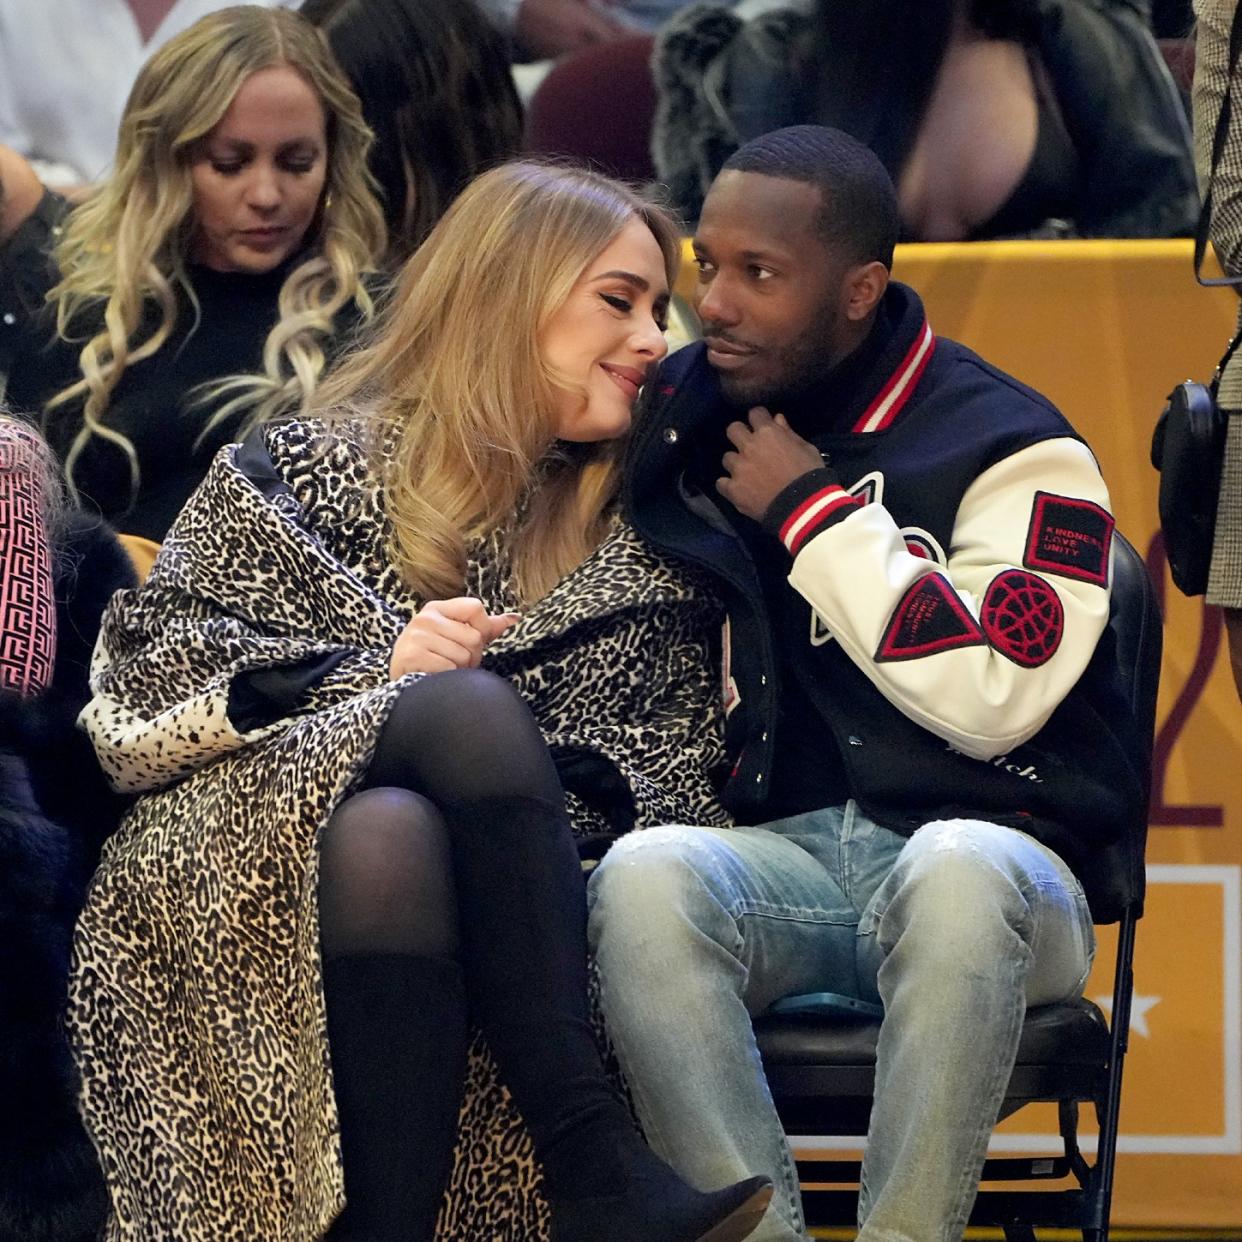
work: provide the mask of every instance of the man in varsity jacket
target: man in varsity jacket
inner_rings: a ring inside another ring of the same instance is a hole
[[[737,829],[672,826],[633,833],[614,846],[591,880],[591,935],[602,975],[605,1016],[649,1140],[684,1176],[706,1187],[765,1172],[778,1189],[755,1240],[805,1238],[795,1169],[764,1080],[749,1019],[786,995],[828,991],[884,1005],[874,1105],[859,1206],[862,1242],[960,1238],[1014,1058],[1025,1008],[1080,995],[1095,948],[1088,904],[1076,872],[1099,846],[1115,837],[1144,796],[1130,714],[1110,680],[1108,614],[1113,523],[1106,489],[1091,452],[1050,402],[954,342],[936,337],[915,291],[888,279],[898,222],[893,187],[872,153],[840,132],[803,125],[756,139],[730,158],[708,194],[695,244],[705,341],[678,352],[661,369],[627,469],[627,514],[647,540],[705,570],[729,610],[720,657],[731,769],[721,784]]]

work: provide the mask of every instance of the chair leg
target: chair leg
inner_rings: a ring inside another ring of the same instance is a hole
[[[1106,1092],[1103,1099],[1096,1099],[1096,1110],[1099,1126],[1097,1157],[1092,1173],[1092,1186],[1085,1186],[1088,1223],[1083,1226],[1084,1242],[1108,1242],[1119,1120],[1122,1069],[1128,1044],[1129,1018],[1133,988],[1133,959],[1136,916],[1132,909],[1126,909],[1119,926],[1111,1032],[1110,1065]]]
[[[1036,1236],[1032,1226],[1024,1222],[1014,1222],[1003,1225],[1003,1231],[1005,1242],[1037,1242]]]
[[[1059,1124],[1065,1152],[1071,1170],[1081,1187],[1086,1187],[1094,1172],[1082,1155],[1078,1141],[1079,1107],[1077,1101],[1070,1099],[1061,1099],[1058,1105]]]

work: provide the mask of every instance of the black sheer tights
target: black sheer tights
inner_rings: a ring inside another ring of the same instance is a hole
[[[457,911],[446,828],[436,808],[424,797],[398,787],[371,787],[345,801],[331,818],[320,839],[319,916],[321,944],[325,958],[361,953],[396,954],[457,958],[459,951]]]
[[[430,1238],[453,1143],[466,1040],[465,997],[531,1132],[552,1196],[597,1195],[599,1146],[633,1139],[627,1113],[605,1080],[589,1025],[586,998],[585,892],[554,766],[530,710],[506,681],[475,669],[431,675],[403,690],[381,734],[362,792],[344,802],[325,828],[321,842],[319,897],[325,992],[349,1206],[329,1237],[374,1240]]]
[[[430,675],[403,690],[383,729],[365,782],[367,786],[399,786],[423,794],[444,813],[456,806],[516,796],[543,800],[563,813],[563,796],[556,770],[538,726],[525,702],[509,682],[483,670],[460,670]]]
[[[422,797],[400,788],[373,788],[349,798],[334,814],[321,836],[319,897],[321,951],[329,1038],[339,1119],[347,1205],[327,1236],[335,1242],[404,1242],[432,1238],[453,1148],[467,1040],[466,1000],[458,952],[457,914],[445,828],[435,808]]]

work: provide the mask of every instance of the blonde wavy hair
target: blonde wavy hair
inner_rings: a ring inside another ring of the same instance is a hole
[[[516,586],[525,604],[539,599],[598,546],[606,531],[618,481],[619,443],[557,445],[557,394],[584,386],[552,370],[539,348],[543,329],[592,260],[636,217],[647,225],[660,248],[671,288],[679,259],[679,233],[670,215],[629,188],[590,171],[516,160],[485,173],[470,184],[407,263],[367,345],[328,377],[315,396],[315,412],[331,424],[349,422],[368,426],[391,525],[390,554],[406,582],[424,599],[450,597],[464,589],[467,541],[523,514],[513,542]]]
[[[231,377],[211,386],[200,398],[227,397],[202,433],[239,412],[248,412],[246,426],[278,409],[303,406],[314,390],[325,365],[324,343],[337,312],[352,300],[367,319],[373,306],[360,277],[374,269],[386,246],[385,224],[366,165],[371,136],[354,93],[336,65],[321,34],[294,11],[241,4],[210,13],[156,52],[139,73],[122,116],[114,174],[70,215],[55,253],[61,279],[47,297],[55,305],[58,334],[67,341],[79,312],[102,310],[103,328],[84,343],[79,356],[82,377],[50,399],[44,414],[82,398],[82,425],[67,454],[66,471],[72,488],[73,465],[95,435],[119,445],[128,456],[134,494],[140,481],[133,444],[104,421],[109,401],[127,366],[154,355],[169,339],[177,316],[176,287],[180,287],[198,314],[198,303],[185,268],[194,232],[190,170],[200,142],[223,117],[244,81],[258,70],[287,65],[301,74],[314,90],[326,113],[328,150],[324,193],[305,257],[287,276],[278,295],[279,318],[263,345],[263,375]],[[147,304],[157,307],[160,320],[151,335],[137,339]]]

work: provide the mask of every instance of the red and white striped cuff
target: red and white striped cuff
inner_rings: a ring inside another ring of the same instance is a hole
[[[843,489],[828,469],[811,472],[788,487],[774,500],[764,518],[764,525],[778,537],[791,556],[795,556],[812,537],[852,512],[861,502]]]

